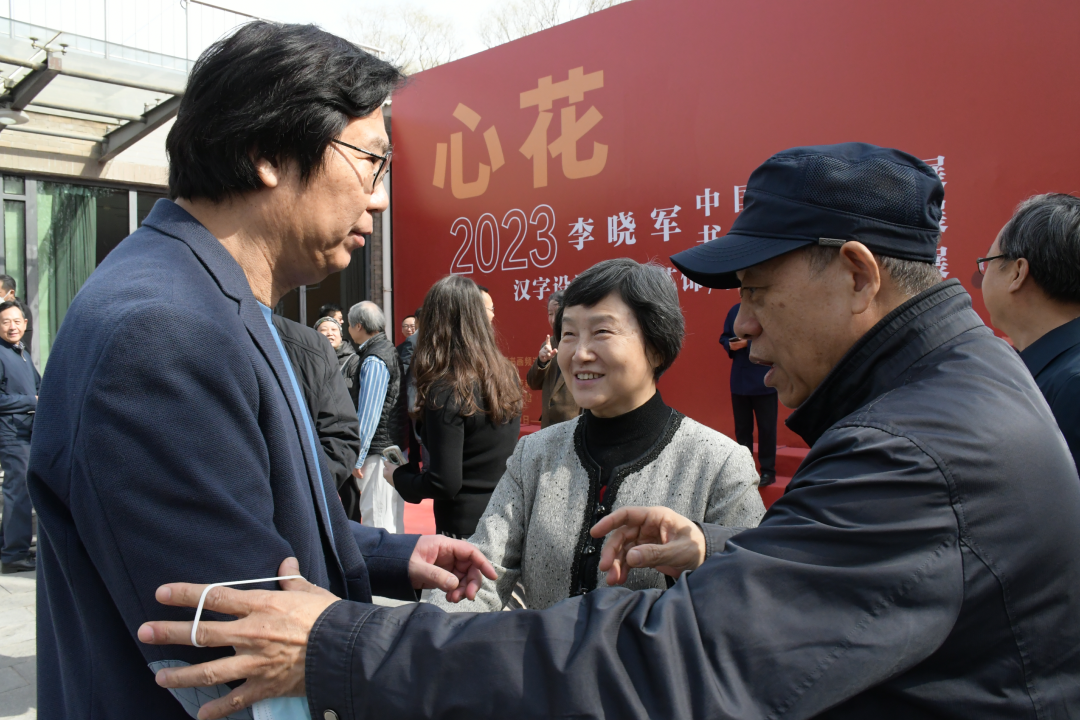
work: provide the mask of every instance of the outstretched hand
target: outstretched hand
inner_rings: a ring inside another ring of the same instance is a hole
[[[498,578],[493,566],[479,550],[469,542],[440,535],[423,535],[418,541],[409,562],[409,575],[414,589],[439,589],[445,592],[448,601],[455,603],[465,599],[474,600],[484,577],[494,580]]]
[[[233,646],[235,655],[186,667],[164,668],[156,674],[156,683],[165,688],[205,687],[241,680],[246,681],[225,696],[207,703],[199,712],[199,720],[218,720],[266,698],[282,696],[303,696],[305,692],[305,664],[307,644],[311,629],[324,610],[340,598],[302,579],[279,581],[283,591],[240,590],[223,587],[212,588],[207,595],[203,609],[240,618],[231,622],[200,621],[196,639],[200,646],[216,647]],[[137,632],[142,643],[158,645],[191,645],[192,622],[156,621],[143,624]],[[159,587],[154,597],[163,605],[195,608],[206,585],[173,583]],[[286,558],[279,567],[279,576],[299,575],[299,564],[295,558]]]
[[[631,568],[653,568],[676,579],[684,571],[697,569],[705,560],[705,536],[695,523],[666,507],[629,507],[619,509],[601,520],[589,531],[594,538],[608,535],[600,557],[599,570],[606,571],[608,585],[625,584]]]

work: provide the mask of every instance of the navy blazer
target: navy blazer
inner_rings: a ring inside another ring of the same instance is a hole
[[[29,488],[39,517],[38,592],[38,694],[40,718],[187,718],[183,705],[154,683],[152,668],[170,664],[203,662],[233,652],[229,649],[148,646],[136,641],[137,627],[149,619],[191,620],[193,610],[163,607],[153,599],[157,586],[172,581],[207,583],[276,576],[282,559],[295,555],[306,578],[342,597],[370,602],[373,584],[379,594],[415,599],[406,569],[417,536],[390,536],[379,530],[350,526],[323,459],[313,455],[283,359],[241,267],[200,223],[173,202],[161,199],[139,229],[111,252],[82,288],[69,309],[53,347],[40,392],[28,476]]]

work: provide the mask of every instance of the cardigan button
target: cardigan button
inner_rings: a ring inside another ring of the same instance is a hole
[[[339,720],[339,716],[335,711],[328,709],[323,714],[324,720]]]

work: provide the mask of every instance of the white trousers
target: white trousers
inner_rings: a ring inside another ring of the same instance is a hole
[[[370,453],[366,458],[362,467],[363,478],[356,481],[360,496],[360,511],[363,525],[382,528],[391,533],[398,534],[404,533],[404,500],[397,492],[383,477],[383,468],[385,461],[380,453]]]

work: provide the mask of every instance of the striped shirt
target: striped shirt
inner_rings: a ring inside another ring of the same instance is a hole
[[[358,416],[360,431],[360,449],[355,468],[361,468],[368,454],[370,443],[381,419],[390,377],[389,371],[385,363],[376,356],[369,356],[364,360],[359,373]],[[366,342],[358,350],[363,348]]]

